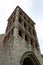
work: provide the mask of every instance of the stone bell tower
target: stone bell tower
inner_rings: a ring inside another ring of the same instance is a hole
[[[41,54],[40,53],[39,43],[38,42],[36,33],[35,28],[35,24],[29,16],[18,6],[17,6],[13,13],[11,15],[8,20],[8,24],[6,30],[4,39],[3,43],[4,49],[4,56],[5,60],[3,60],[4,65],[41,65],[40,62],[40,60],[39,59]]]

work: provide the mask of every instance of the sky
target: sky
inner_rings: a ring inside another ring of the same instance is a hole
[[[7,21],[9,17],[16,7],[16,6],[20,6],[24,11],[24,13],[25,11],[27,15],[30,16],[31,19],[36,23],[35,27],[37,34],[38,40],[40,47],[42,55],[43,53],[43,0],[0,0],[0,34],[6,33],[5,32],[7,25],[8,21]]]

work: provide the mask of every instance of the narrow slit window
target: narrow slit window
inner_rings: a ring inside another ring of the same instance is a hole
[[[35,31],[33,31],[33,34],[36,38],[36,35]]]
[[[15,18],[13,18],[13,23],[15,20]]]
[[[26,42],[28,39],[26,34],[25,37]]]
[[[19,36],[22,36],[22,33],[20,29],[19,32]]]
[[[24,16],[25,21],[26,19],[26,17]]]
[[[21,23],[21,18],[19,18],[19,22]]]
[[[33,26],[35,25],[31,24],[32,27],[35,27]]]
[[[23,15],[21,14],[23,13],[19,12],[20,15]]]
[[[29,23],[30,23],[29,19],[28,22]]]
[[[29,28],[29,33],[30,31],[30,26]]]
[[[26,28],[26,23],[24,23],[24,27]]]
[[[31,44],[33,47],[33,41],[31,39]]]

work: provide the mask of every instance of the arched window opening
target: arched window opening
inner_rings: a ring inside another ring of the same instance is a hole
[[[25,58],[23,62],[23,65],[34,65],[34,64],[31,60],[30,58]]]

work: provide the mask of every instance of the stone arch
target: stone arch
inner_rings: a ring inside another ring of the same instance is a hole
[[[34,64],[30,58],[28,57],[24,59],[23,64],[24,65],[34,65]]]
[[[21,59],[20,64],[23,65],[41,65],[38,59],[37,58],[34,53],[27,51],[29,52],[24,53]]]

